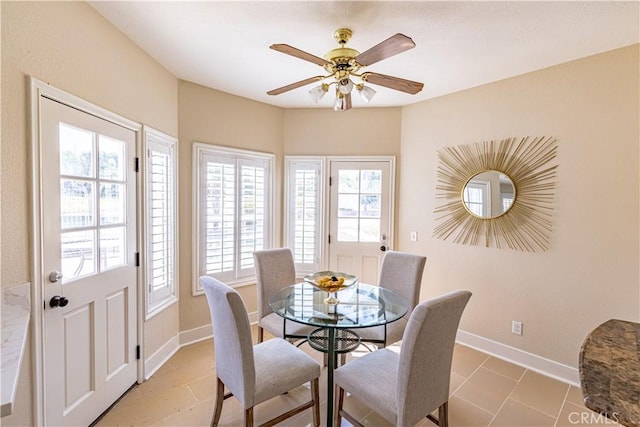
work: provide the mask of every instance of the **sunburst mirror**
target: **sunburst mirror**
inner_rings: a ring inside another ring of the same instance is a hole
[[[436,198],[443,201],[435,210],[437,224],[434,229],[434,237],[446,240],[451,238],[455,243],[501,247],[506,246],[515,250],[535,252],[548,250],[552,217],[556,171],[557,165],[549,165],[556,155],[557,141],[552,137],[519,138],[510,138],[499,141],[488,141],[446,148],[438,151],[439,164],[437,174]]]

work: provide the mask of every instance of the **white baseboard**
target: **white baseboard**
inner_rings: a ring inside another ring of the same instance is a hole
[[[252,325],[257,324],[258,322],[258,313],[259,312],[256,311],[248,313],[249,315],[249,320]]]
[[[199,342],[212,337],[212,324],[208,324],[203,326],[192,329],[191,330],[183,331],[178,334],[179,338],[180,347],[182,347]]]
[[[460,344],[473,348],[488,354],[534,371],[544,375],[572,385],[579,387],[580,385],[578,369],[560,363],[489,339],[462,330],[458,330],[456,341]]]
[[[209,339],[212,337],[212,325],[208,324],[203,326],[179,333],[179,339],[180,347],[182,347]],[[257,323],[257,312],[248,313],[249,317],[249,320],[252,325]]]
[[[180,349],[178,336],[174,336],[158,349],[155,353],[145,360],[144,367],[144,377],[146,381]]]

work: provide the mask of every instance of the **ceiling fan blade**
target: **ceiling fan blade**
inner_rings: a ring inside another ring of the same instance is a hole
[[[370,83],[411,94],[416,94],[421,91],[424,85],[423,83],[408,80],[396,77],[371,72],[367,72],[362,75],[363,80]]]
[[[325,77],[321,76],[317,76],[309,78],[275,89],[271,90],[266,93],[269,95],[278,95],[291,90],[310,84],[314,82],[322,80]]]
[[[324,59],[311,54],[286,44],[274,44],[270,46],[270,48],[279,52],[287,54],[303,60],[311,62],[318,65],[323,66],[330,64],[331,63]]]
[[[413,48],[416,46],[414,41],[409,36],[398,33],[360,54],[355,58],[358,63],[364,66],[370,65]]]

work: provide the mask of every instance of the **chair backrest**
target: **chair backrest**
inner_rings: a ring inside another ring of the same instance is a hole
[[[255,366],[251,330],[250,324],[246,308],[238,292],[221,282],[209,276],[201,276],[200,282],[205,291],[210,310],[213,329],[213,337],[215,346],[216,372],[218,377],[233,394],[243,404],[245,408],[254,406],[255,384]]]
[[[413,425],[449,399],[450,372],[456,334],[463,311],[471,296],[470,291],[456,291],[439,297],[425,301],[416,307],[410,317],[404,333],[400,355],[397,385],[397,425]]]
[[[400,252],[388,251],[385,255],[381,266],[379,281],[379,286],[390,289],[404,298],[409,302],[408,313],[412,312],[414,308],[418,303],[423,272],[426,260],[426,257],[418,255]]]
[[[272,311],[268,303],[269,298],[273,293],[282,288],[296,283],[295,267],[291,250],[288,248],[279,248],[253,252],[255,262],[258,303],[258,318],[261,319]]]

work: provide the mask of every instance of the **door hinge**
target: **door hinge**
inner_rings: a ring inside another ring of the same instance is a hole
[[[141,349],[140,345],[137,345],[136,348],[136,360],[140,360],[141,356]]]
[[[139,172],[139,157],[135,157],[134,168],[135,172]]]
[[[328,235],[328,244],[331,244],[331,235]]]
[[[140,253],[138,252],[136,252],[135,257],[135,266],[138,267],[140,266]]]
[[[332,186],[332,177],[329,177],[329,186]]]

